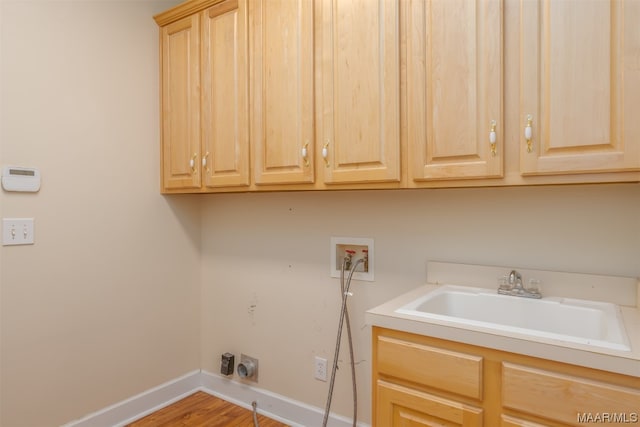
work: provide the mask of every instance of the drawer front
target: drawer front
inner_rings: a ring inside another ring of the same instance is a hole
[[[520,419],[506,415],[501,415],[501,427],[546,427],[542,425],[537,423],[536,423]]]
[[[419,427],[445,426],[450,427],[483,427],[483,410],[478,408],[440,397],[383,381],[378,381],[377,386],[378,400],[375,410],[375,426],[384,427],[402,427],[406,426]]]
[[[376,345],[378,373],[391,376],[441,390],[480,400],[482,399],[482,357],[446,350],[379,335]]]
[[[637,422],[640,410],[640,390],[615,385],[573,376],[565,375],[515,364],[502,363],[502,402],[504,407],[539,416],[576,426],[583,425],[591,418],[606,416],[612,425],[620,425],[631,422]]]

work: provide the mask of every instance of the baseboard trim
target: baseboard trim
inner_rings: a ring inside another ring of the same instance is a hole
[[[185,397],[199,389],[201,382],[201,371],[193,371],[180,377],[165,383],[125,400],[88,415],[80,419],[66,424],[61,427],[120,427],[151,413]]]
[[[251,402],[256,401],[259,413],[266,416],[294,427],[322,426],[324,410],[254,386],[236,381],[222,376],[202,371],[202,390],[213,395],[245,408],[251,409]],[[352,427],[353,423],[351,419],[334,414],[330,414],[329,425],[333,427]],[[358,427],[369,427],[369,424],[358,422]]]
[[[173,380],[67,424],[61,427],[121,427],[173,403],[197,391],[202,391],[248,409],[252,409],[251,402],[256,401],[258,405],[257,409],[260,414],[294,427],[321,426],[323,417],[323,409],[309,405],[249,384],[236,381],[220,375],[202,371],[193,371]],[[331,413],[329,425],[333,427],[350,427],[354,424],[350,419]],[[358,427],[370,427],[369,424],[358,422]]]

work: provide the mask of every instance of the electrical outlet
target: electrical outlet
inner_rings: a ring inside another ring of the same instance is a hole
[[[327,359],[316,356],[314,360],[314,378],[323,381],[327,382]]]

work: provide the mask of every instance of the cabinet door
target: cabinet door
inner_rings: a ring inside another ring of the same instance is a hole
[[[314,111],[313,64],[314,54],[313,31],[313,2],[306,0],[276,1],[269,0],[250,1],[251,55],[251,96],[252,114],[251,119],[254,177],[256,184],[310,183],[314,181],[313,155],[314,147]]]
[[[502,392],[502,406],[521,413],[529,414],[573,426],[580,426],[586,423],[598,421],[599,414],[608,414],[604,421],[615,422],[616,425],[638,421],[637,412],[640,401],[640,390],[636,387],[627,387],[590,379],[502,361],[502,376],[501,380]]]
[[[421,427],[428,427],[435,426],[452,427],[456,426],[465,427],[482,427],[482,410],[474,407],[408,388],[379,380],[377,384],[377,401],[375,407],[375,426],[383,427]]]
[[[202,48],[203,82],[203,146],[202,165],[205,187],[214,187],[249,186],[249,168],[248,89],[248,57],[246,0],[227,0],[203,11],[203,44]]]
[[[321,71],[321,122],[317,153],[325,158],[318,163],[326,183],[346,183],[400,181],[399,72],[399,0],[323,0],[321,31],[322,35],[320,63]]]
[[[412,0],[409,2],[407,72],[409,159],[410,175],[414,180],[449,179],[499,177],[503,175],[503,128],[502,109],[503,93],[502,70],[502,0],[435,0],[427,2]],[[495,140],[491,138],[490,132],[494,132]]]
[[[199,15],[184,18],[161,29],[162,57],[162,166],[162,180],[163,190],[199,188],[201,180],[199,172],[200,133],[200,34]]]
[[[521,57],[520,161],[522,174],[545,174],[620,171],[640,168],[640,121],[637,110],[637,101],[640,97],[640,71],[638,56],[640,45],[640,2],[633,0],[586,0],[578,1],[547,0],[521,2]],[[528,145],[524,130],[530,121],[531,137]]]

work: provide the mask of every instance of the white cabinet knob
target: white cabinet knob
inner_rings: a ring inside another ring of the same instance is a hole
[[[527,118],[527,122],[524,131],[524,136],[526,141],[527,147],[527,152],[531,153],[532,151],[532,116],[528,114]]]
[[[301,150],[301,156],[304,162],[304,164],[307,168],[309,166],[308,153],[308,147],[309,143],[307,140]]]
[[[491,121],[491,126],[490,130],[489,137],[491,152],[492,156],[495,156],[497,152],[496,144],[497,142],[497,138],[496,127],[497,123],[495,119]]]
[[[329,167],[329,163],[328,158],[329,150],[328,152],[329,141],[327,141],[324,145],[322,149],[322,156],[325,162],[326,167]]]

